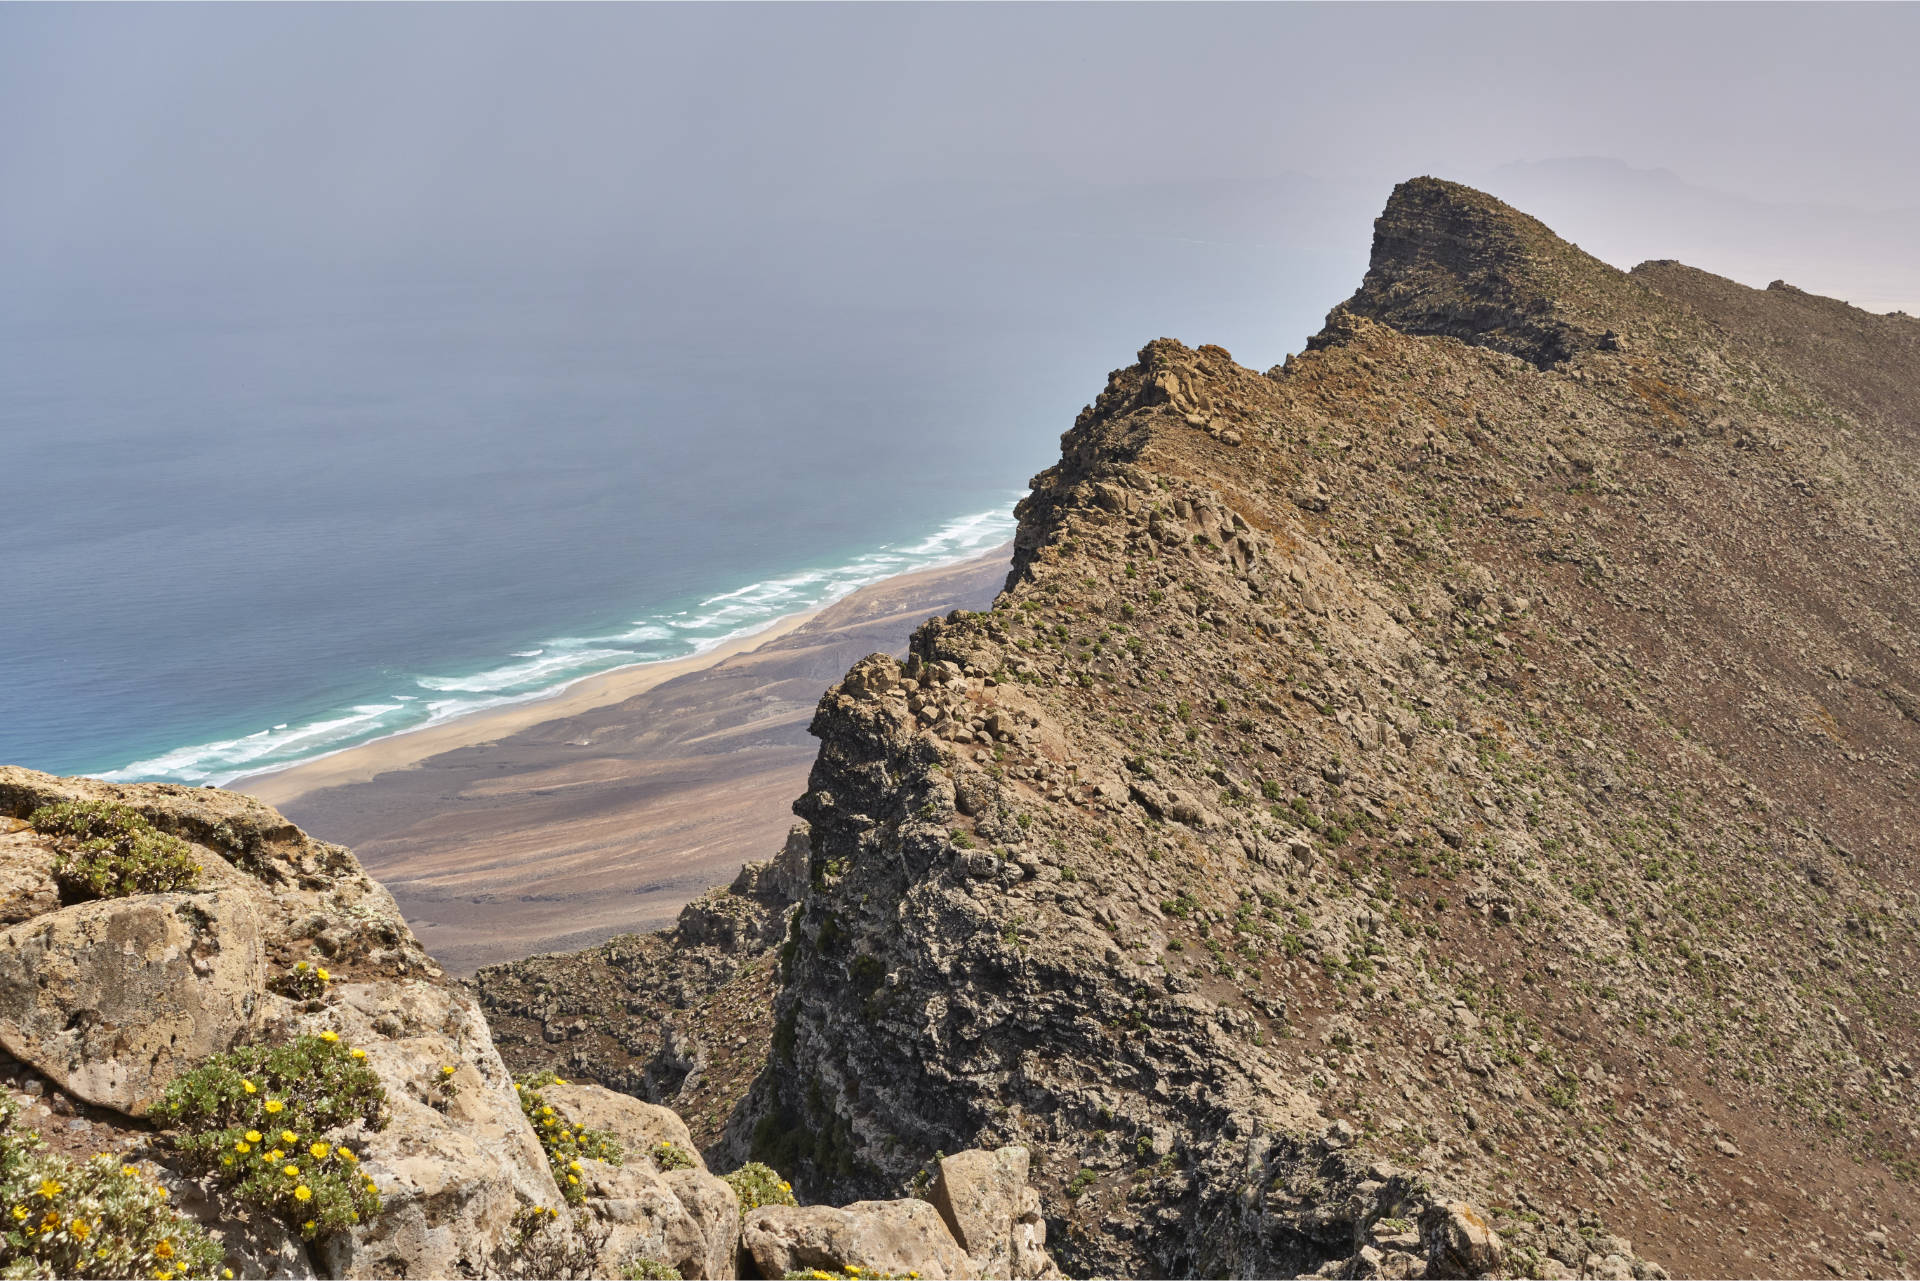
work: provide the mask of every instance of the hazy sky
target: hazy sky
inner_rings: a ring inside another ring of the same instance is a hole
[[[1919,6],[1750,6],[744,5],[708,6],[11,5],[0,8],[0,263],[17,282],[276,269],[379,273],[402,263],[504,268],[556,263],[611,270],[683,252],[781,260],[816,228],[988,225],[1028,205],[1092,227],[1149,220],[1151,234],[1259,236],[1266,211],[1300,223],[1271,236],[1357,238],[1394,180],[1424,172],[1480,180],[1511,163],[1600,156],[1749,201],[1828,205],[1907,221],[1920,204]]]

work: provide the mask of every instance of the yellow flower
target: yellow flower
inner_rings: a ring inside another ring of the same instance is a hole
[[[577,1185],[579,1181],[578,1176],[570,1174],[568,1177],[568,1181],[570,1185]]]
[[[452,1065],[443,1065],[440,1070],[443,1077],[449,1077],[455,1074],[456,1068]]]
[[[337,1155],[340,1159],[349,1163],[353,1163],[358,1160],[354,1153],[347,1147],[343,1145],[335,1149]]]
[[[302,1230],[308,1233],[312,1233],[316,1226],[315,1220],[308,1220],[302,1224]]]
[[[550,1106],[543,1106],[540,1110],[541,1114],[545,1116],[550,1116],[554,1115],[554,1109]]]
[[[262,1142],[262,1136],[260,1132],[256,1130],[250,1130],[245,1134],[245,1139],[250,1143],[258,1143]]]
[[[355,1047],[351,1052],[351,1057],[357,1060],[364,1060],[366,1057],[366,1051],[362,1048]]]
[[[267,1153],[263,1159],[270,1163],[275,1163],[281,1160],[285,1154],[281,1148],[276,1148]]]
[[[250,1144],[244,1141],[239,1141],[234,1144],[234,1150],[239,1153],[244,1154],[251,1150]]]
[[[266,1111],[270,1114],[277,1114],[283,1110],[284,1105],[281,1101],[270,1099],[264,1105]]]
[[[173,1272],[170,1268],[154,1273],[154,1281],[173,1281]]]
[[[155,1246],[153,1252],[156,1258],[165,1259],[173,1258],[174,1252],[174,1246],[170,1238],[161,1241]]]
[[[324,1160],[332,1150],[329,1145],[323,1142],[314,1142],[308,1149],[315,1160]]]
[[[75,1218],[69,1223],[69,1231],[76,1241],[84,1241],[91,1232],[91,1225],[83,1219]]]
[[[290,1130],[282,1130],[280,1137],[281,1142],[291,1145],[297,1143],[298,1139],[297,1133]]]
[[[223,1281],[233,1281],[235,1274],[231,1268],[223,1268],[221,1274]]]
[[[331,976],[328,970],[324,967],[317,967],[316,972],[319,978],[324,982],[330,981]]]
[[[516,1082],[514,1085],[514,1089],[518,1092],[522,1092],[524,1088],[521,1083]]]
[[[251,1095],[257,1092],[257,1088],[254,1083],[249,1080],[243,1078],[242,1083],[243,1088],[246,1093]]]
[[[581,1164],[577,1159],[569,1163],[569,1169],[574,1172],[580,1172],[582,1168]]]
[[[283,1174],[287,1177],[291,1178],[298,1177],[300,1172],[298,1166],[293,1164],[288,1164],[283,1169]]]
[[[154,1191],[156,1196],[163,1200],[167,1198],[169,1194],[168,1189],[162,1185],[156,1185]]]
[[[140,1174],[139,1167],[132,1165],[123,1165],[120,1172],[123,1176],[136,1177]]]
[[[58,1211],[47,1210],[39,1224],[42,1231],[51,1231],[57,1229],[61,1223],[61,1217]]]
[[[39,1187],[39,1194],[44,1198],[50,1200],[58,1196],[63,1189],[63,1185],[51,1178],[44,1178]]]
[[[554,1079],[554,1084],[564,1085],[569,1084],[565,1080],[556,1076]]]
[[[309,967],[306,961],[297,962],[294,968],[295,972],[305,972]]]
[[[549,1127],[556,1126],[557,1122],[553,1117],[546,1117],[543,1122],[544,1126]]]
[[[322,1041],[329,1043],[333,1043],[337,1042],[339,1038],[337,1033],[329,1029],[323,1031],[319,1034]]]
[[[306,1184],[301,1184],[296,1187],[294,1191],[294,1195],[297,1200],[304,1202],[310,1199],[312,1195],[310,1188]]]

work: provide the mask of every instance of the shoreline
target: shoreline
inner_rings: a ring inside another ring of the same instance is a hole
[[[529,728],[633,697],[676,677],[705,669],[792,632],[822,612],[828,604],[782,617],[696,653],[677,658],[628,664],[581,678],[523,702],[479,710],[435,724],[406,729],[281,768],[235,777],[223,789],[243,793],[280,809],[315,791],[369,781],[381,774],[411,768],[443,752],[489,743]]]
[[[694,654],[676,658],[629,664],[585,677],[526,701],[480,710],[436,724],[407,729],[288,766],[239,776],[224,784],[224,789],[250,795],[280,810],[320,791],[371,781],[380,775],[416,768],[432,758],[451,751],[493,743],[529,729],[627,701],[676,678],[709,669],[772,644],[807,625],[837,605],[863,593],[894,589],[939,577],[971,564],[1008,559],[1011,542],[987,551],[893,575],[816,606],[781,617]]]

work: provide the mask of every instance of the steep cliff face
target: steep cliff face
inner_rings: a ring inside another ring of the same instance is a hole
[[[1261,375],[1216,348],[1152,342],[1081,415],[1023,506],[1014,573],[994,609],[927,624],[905,665],[875,655],[826,694],[813,727],[822,749],[798,811],[811,825],[810,882],[786,945],[771,1059],[729,1134],[822,1195],[899,1188],[934,1149],[1025,1143],[1063,1267],[1097,1273],[1439,1275],[1500,1267],[1531,1275],[1867,1271],[1913,1245],[1916,906],[1916,470],[1914,321],[1818,308],[1826,327],[1810,350],[1795,294],[1753,291],[1667,266],[1618,273],[1479,192],[1422,179],[1398,188],[1380,222],[1367,281],[1299,358]],[[1904,358],[1853,393],[1832,367]]]

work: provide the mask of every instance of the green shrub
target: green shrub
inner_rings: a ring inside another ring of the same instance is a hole
[[[653,1147],[651,1155],[657,1167],[664,1171],[669,1170],[693,1168],[696,1163],[693,1155],[670,1140],[662,1140]]]
[[[42,806],[31,813],[26,821],[39,832],[53,838],[59,855],[52,871],[64,900],[74,902],[195,889],[202,870],[187,842],[153,827],[149,821],[127,806],[109,802],[81,801]]]
[[[547,1101],[539,1092],[544,1086],[566,1083],[550,1070],[516,1080],[515,1087],[522,1109],[546,1154],[562,1194],[573,1205],[585,1200],[580,1177],[582,1171],[581,1162],[589,1158],[617,1166],[624,1162],[624,1151],[616,1137],[608,1131],[591,1129],[575,1124],[564,1112]]]
[[[0,1223],[0,1274],[10,1278],[89,1278],[154,1277],[169,1281],[234,1275],[220,1270],[222,1250],[203,1229],[166,1205],[166,1189],[146,1179],[141,1169],[103,1154],[81,1164],[47,1152],[38,1133],[18,1125],[18,1110],[10,1096],[0,1091]]]
[[[624,1281],[682,1281],[682,1273],[672,1265],[652,1258],[642,1257],[630,1261],[623,1266],[620,1275]]]
[[[330,1032],[275,1046],[246,1046],[216,1057],[174,1082],[149,1114],[156,1124],[184,1131],[174,1142],[192,1170],[217,1176],[239,1199],[268,1208],[307,1239],[346,1229],[379,1213],[381,1201],[373,1181],[359,1170],[357,1154],[339,1142],[339,1130],[357,1122],[378,1130],[386,1123],[386,1094],[376,1074],[364,1064],[364,1051],[351,1049]]]
[[[722,1177],[737,1193],[743,1218],[751,1210],[768,1205],[797,1206],[790,1185],[770,1166],[756,1160]]]

